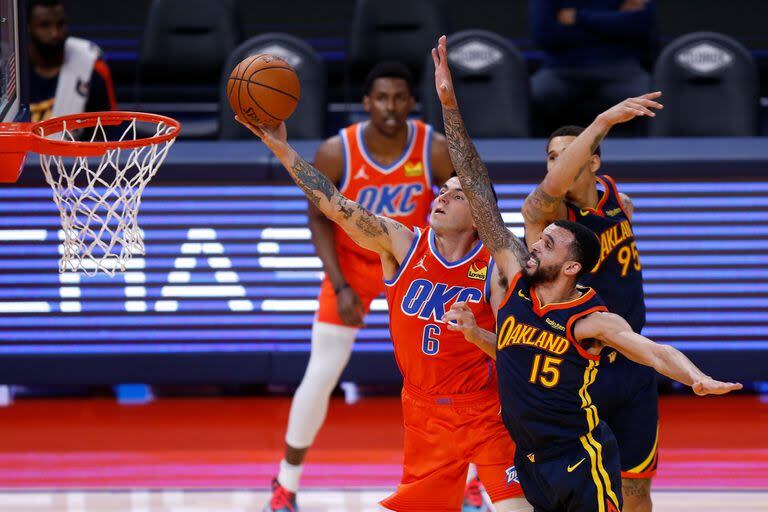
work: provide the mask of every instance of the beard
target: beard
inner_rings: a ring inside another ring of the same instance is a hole
[[[549,283],[557,279],[561,268],[558,266],[552,265],[544,267],[540,265],[531,273],[527,272],[523,272],[523,277],[528,285],[532,286]]]
[[[57,43],[45,43],[34,38],[32,38],[32,42],[35,48],[41,57],[42,58],[47,61],[53,61],[62,59],[64,55],[65,39]]]

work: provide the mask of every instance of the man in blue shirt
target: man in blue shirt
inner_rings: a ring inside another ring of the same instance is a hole
[[[534,40],[545,52],[543,67],[532,76],[532,92],[537,121],[542,124],[536,128],[546,133],[563,124],[588,124],[594,116],[626,98],[639,96],[651,89],[650,76],[640,63],[652,49],[655,30],[655,6],[652,0],[530,0],[530,14]]]

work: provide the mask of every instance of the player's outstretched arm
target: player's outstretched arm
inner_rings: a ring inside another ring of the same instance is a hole
[[[443,318],[448,324],[448,329],[454,331],[461,331],[467,341],[471,342],[492,358],[496,360],[496,333],[480,328],[477,324],[473,313],[466,302],[456,302],[451,307],[449,311],[445,313]]]
[[[697,395],[715,394],[723,394],[743,388],[740,383],[721,382],[713,379],[697,368],[683,353],[671,346],[659,344],[633,331],[628,323],[621,317],[612,313],[597,312],[591,314],[577,322],[574,328],[574,335],[577,340],[588,339],[596,339],[608,346],[613,347],[635,362],[652,367],[665,376],[692,387]]]
[[[526,227],[526,237],[529,243],[538,240],[544,228],[552,222],[565,217],[564,199],[567,192],[580,177],[591,165],[594,152],[613,126],[642,116],[655,117],[654,109],[664,108],[656,101],[663,93],[656,91],[637,97],[626,99],[602,113],[559,155],[542,181],[527,197],[522,209]]]
[[[528,252],[522,243],[504,224],[494,196],[487,170],[480,158],[474,145],[467,132],[460,114],[447,59],[446,36],[440,36],[437,49],[432,48],[432,55],[435,66],[435,84],[442,106],[446,134],[451,160],[462,185],[462,189],[469,202],[474,222],[484,244],[491,252],[497,264],[505,276],[513,276],[523,267],[528,256]]]
[[[399,263],[410,247],[414,234],[397,221],[376,215],[357,203],[343,196],[336,187],[325,175],[302,158],[287,142],[287,134],[284,122],[274,129],[263,126],[255,126],[235,118],[260,138],[281,162],[294,181],[305,194],[311,203],[327,217],[344,229],[357,244],[381,255],[392,255]]]

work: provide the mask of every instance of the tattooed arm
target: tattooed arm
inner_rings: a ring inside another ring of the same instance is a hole
[[[437,91],[442,105],[445,128],[451,160],[462,185],[462,189],[469,202],[473,219],[483,243],[491,252],[502,274],[506,276],[513,276],[523,268],[528,257],[528,252],[521,241],[505,226],[495,198],[487,170],[480,158],[474,145],[467,132],[458,108],[447,60],[446,39],[444,35],[439,39],[438,48],[431,50],[435,66],[435,78]]]
[[[395,265],[394,271],[406,255],[414,237],[414,233],[395,220],[375,215],[367,209],[342,195],[335,186],[325,175],[302,158],[287,142],[287,136],[284,123],[274,129],[242,123],[263,141],[281,162],[293,180],[316,208],[331,220],[339,225],[358,245],[379,254],[385,267]]]
[[[655,113],[650,109],[659,109],[663,106],[654,100],[661,96],[661,92],[655,92],[627,99],[600,114],[585,130],[564,149],[548,146],[548,171],[544,179],[527,198],[522,209],[526,230],[526,239],[530,245],[538,240],[543,229],[552,222],[566,217],[566,210],[563,201],[566,194],[585,172],[593,173],[599,164],[599,157],[594,153],[612,126],[642,116],[654,117]]]

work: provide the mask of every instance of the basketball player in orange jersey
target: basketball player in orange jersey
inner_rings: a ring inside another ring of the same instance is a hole
[[[345,196],[359,203],[375,214],[395,219],[409,228],[425,225],[434,195],[432,185],[441,186],[450,176],[452,169],[444,137],[425,124],[408,118],[415,105],[412,77],[407,67],[395,62],[385,62],[374,67],[367,76],[364,89],[363,106],[370,116],[368,120],[346,127],[337,135],[323,142],[317,151],[314,164]],[[319,296],[319,308],[313,323],[310,361],[292,402],[286,434],[286,450],[277,477],[273,483],[273,495],[265,512],[292,512],[305,457],[325,419],[330,395],[349,359],[354,341],[372,301],[384,291],[378,254],[360,247],[338,226],[331,221],[310,202],[308,213],[312,241],[322,262],[325,273]]]
[[[636,363],[651,367],[664,375],[692,387],[697,394],[723,394],[742,388],[741,384],[716,381],[702,372],[676,348],[657,344],[634,331],[625,318],[610,312],[594,289],[576,285],[581,276],[590,272],[601,259],[601,241],[592,230],[577,222],[559,219],[546,226],[528,249],[504,225],[486,169],[464,125],[453,87],[447,56],[446,37],[442,36],[432,54],[435,67],[435,86],[442,105],[445,127],[452,159],[481,238],[490,251],[495,262],[490,285],[491,302],[497,314],[498,335],[477,332],[471,325],[473,313],[458,300],[444,316],[451,330],[466,330],[474,343],[480,344],[496,358],[503,421],[517,444],[516,467],[525,495],[537,512],[619,512],[622,506],[619,448],[608,424],[602,420],[588,390],[599,374],[601,350],[617,350]],[[626,108],[647,114],[650,106],[641,101]]]
[[[390,314],[390,326],[396,359],[404,379],[402,398],[405,433],[403,475],[396,492],[381,503],[384,507],[401,512],[457,512],[461,509],[468,464],[473,462],[498,512],[532,510],[522,496],[513,463],[514,446],[504,430],[499,413],[498,393],[493,362],[484,352],[465,342],[461,333],[448,330],[442,317],[455,301],[466,302],[485,329],[493,329],[494,319],[486,294],[491,268],[489,254],[478,240],[465,197],[456,178],[449,179],[441,188],[431,210],[428,229],[410,229],[396,220],[373,213],[364,206],[345,197],[325,175],[306,162],[289,146],[283,123],[278,129],[248,126],[274,153],[314,206],[342,229],[361,247],[377,255],[386,288]]]

